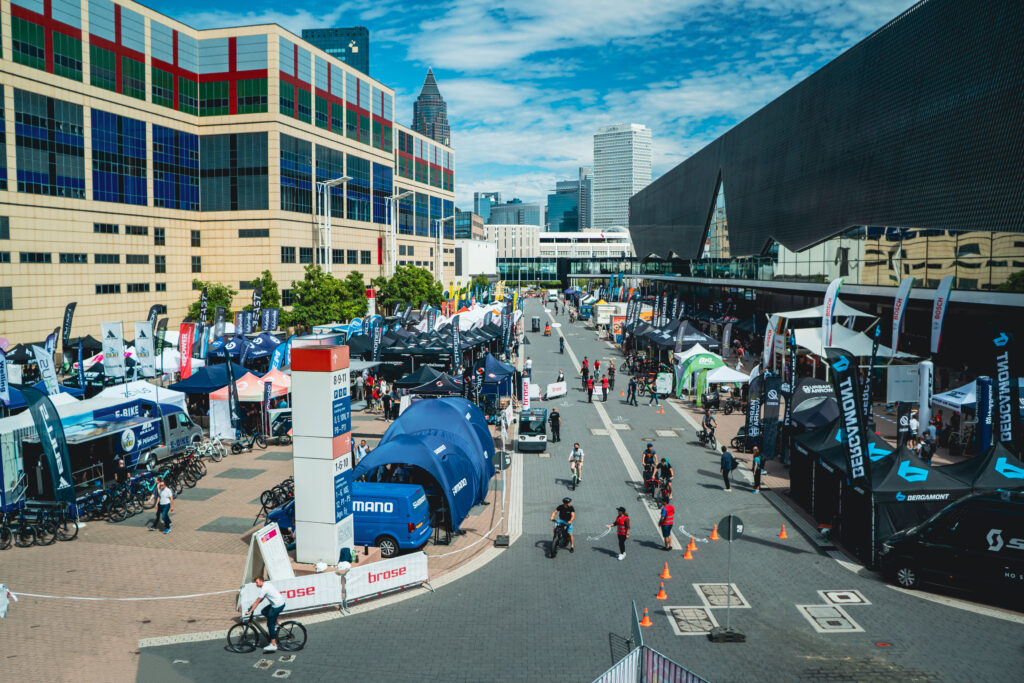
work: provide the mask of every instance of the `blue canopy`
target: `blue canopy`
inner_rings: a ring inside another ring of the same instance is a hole
[[[477,362],[476,367],[484,370],[482,393],[487,394],[511,394],[513,390],[512,386],[515,374],[515,368],[497,360],[492,354],[488,353],[484,358]]]
[[[24,399],[23,393],[13,386],[10,386],[10,403],[7,408],[11,410],[19,409],[27,406],[27,402]],[[65,393],[77,397],[83,396],[84,391],[81,389],[60,384],[59,387],[61,393]],[[44,381],[41,380],[32,387],[47,395],[47,389]]]
[[[479,487],[474,503],[482,502],[486,498],[490,480],[494,474],[493,454],[494,445],[483,414],[475,405],[461,398],[440,398],[414,402],[390,427],[380,441],[380,446],[404,434],[413,435],[429,432],[444,435],[447,443],[459,445],[471,458],[476,465],[479,477]]]
[[[417,435],[401,434],[386,443],[382,443],[359,462],[353,471],[353,478],[357,479],[378,468],[390,464],[399,464],[416,466],[430,474],[441,489],[450,510],[452,529],[458,529],[475,502],[478,485],[477,469],[468,455],[459,447],[446,443],[445,438],[436,434],[422,433]]]
[[[196,371],[188,378],[171,385],[169,388],[174,390],[192,394],[208,394],[227,386],[228,382],[226,364],[207,365]],[[232,368],[236,381],[250,371],[232,361]]]
[[[240,336],[236,336],[227,340],[226,345],[223,340],[216,340],[208,345],[207,354],[207,358],[226,358],[225,353],[232,358],[240,358],[242,352],[245,347],[251,346],[251,342],[244,337]]]
[[[250,348],[246,358],[251,359],[263,358],[272,355],[277,346],[284,342],[267,332],[263,332],[251,340],[250,344]]]

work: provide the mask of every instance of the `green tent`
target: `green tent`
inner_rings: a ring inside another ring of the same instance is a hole
[[[724,361],[716,355],[711,353],[701,353],[690,357],[685,360],[680,372],[681,376],[681,380],[678,384],[677,389],[677,397],[681,396],[683,389],[689,389],[692,385],[692,375],[703,370],[709,370],[726,365]]]

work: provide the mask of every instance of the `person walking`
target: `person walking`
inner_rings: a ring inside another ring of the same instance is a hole
[[[753,453],[751,466],[754,478],[754,482],[753,493],[760,493],[761,479],[763,464],[760,447],[755,445],[753,448]]]
[[[363,438],[354,450],[354,460],[353,465],[357,465],[360,461],[368,455],[369,451],[366,440]]]
[[[588,380],[590,376],[590,372],[588,364],[584,363],[580,370],[582,381],[582,386],[585,391]]]
[[[558,372],[558,374],[556,382],[563,382],[564,380],[564,371],[560,369]]]
[[[631,378],[628,386],[627,397],[627,405],[638,406],[637,397],[637,382],[635,378]]]
[[[267,618],[267,629],[270,641],[263,651],[269,653],[277,651],[278,647],[276,636],[277,632],[277,618],[285,607],[285,600],[281,594],[272,584],[261,577],[257,577],[255,581],[259,594],[246,614],[251,615],[259,603],[266,599],[268,604],[260,611]]]
[[[650,399],[649,397],[648,407],[653,403],[655,406],[660,407],[660,402],[653,382],[647,382],[646,384]]]
[[[609,391],[609,381],[607,376],[602,376],[601,381],[601,386],[603,395],[602,398],[602,402],[606,402],[608,397]]]
[[[588,398],[588,403],[592,403],[592,397],[594,389],[594,382],[593,378],[587,377],[586,382],[586,387]]]
[[[629,536],[630,532],[630,521],[627,513],[625,507],[617,507],[617,515],[613,523],[606,526],[606,530],[616,526],[617,537],[619,549],[618,560],[624,560],[626,554],[625,543]]]
[[[725,491],[731,491],[731,483],[730,479],[732,470],[735,469],[736,463],[732,455],[730,454],[725,445],[721,447],[720,469],[723,479]]]
[[[523,373],[524,377],[528,378],[532,378],[532,358],[528,356],[524,362],[524,369]]]
[[[674,521],[674,507],[671,503],[666,501],[661,507],[661,511],[659,521],[659,526],[663,535],[664,543],[664,550],[669,551],[672,549],[672,540],[671,533]]]
[[[171,524],[169,514],[174,508],[174,491],[161,479],[157,479],[157,495],[158,499],[157,512],[157,516],[152,528],[154,530],[158,530],[161,519],[164,524],[163,534],[170,534]]]
[[[601,363],[600,360],[595,360],[594,365],[594,371],[595,375],[599,375],[600,371],[600,367]]]
[[[397,391],[397,388],[392,384],[390,392],[391,402],[391,411],[390,420],[393,421],[398,418],[400,403],[400,398]]]
[[[357,374],[353,383],[353,401],[363,401],[363,393],[364,381],[361,374]]]
[[[381,397],[382,405],[382,416],[385,421],[389,421],[391,412],[391,403],[392,399],[390,393],[383,393]],[[384,384],[382,381],[381,386],[381,391],[384,391]]]
[[[549,421],[552,432],[552,442],[560,442],[560,415],[558,412],[557,408],[554,408],[549,416]]]
[[[609,367],[607,373],[609,383],[609,387],[614,390],[614,384],[616,372],[615,368],[614,363],[609,363]]]

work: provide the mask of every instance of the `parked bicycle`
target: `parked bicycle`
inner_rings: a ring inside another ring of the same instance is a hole
[[[232,443],[231,450],[233,454],[238,454],[246,450],[252,450],[254,445],[261,449],[267,449],[267,442],[264,435],[257,430],[250,434],[242,432],[239,439]]]
[[[260,646],[262,641],[270,642],[269,632],[251,615],[243,615],[238,622],[230,628],[227,635],[228,649],[236,653],[251,653]],[[279,649],[285,651],[297,651],[303,649],[306,643],[307,635],[305,627],[297,621],[290,620],[281,622],[277,626],[276,638]]]
[[[742,410],[743,404],[741,401],[731,396],[729,396],[722,402],[721,407],[723,414],[728,415],[735,411]]]

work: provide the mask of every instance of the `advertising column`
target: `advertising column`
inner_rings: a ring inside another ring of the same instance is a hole
[[[351,493],[352,458],[351,453],[351,413],[349,389],[349,355],[347,346],[295,347],[291,353],[293,410],[293,461],[295,482],[296,560],[302,563],[315,563],[320,561],[336,565],[342,548],[352,547],[354,538]]]

